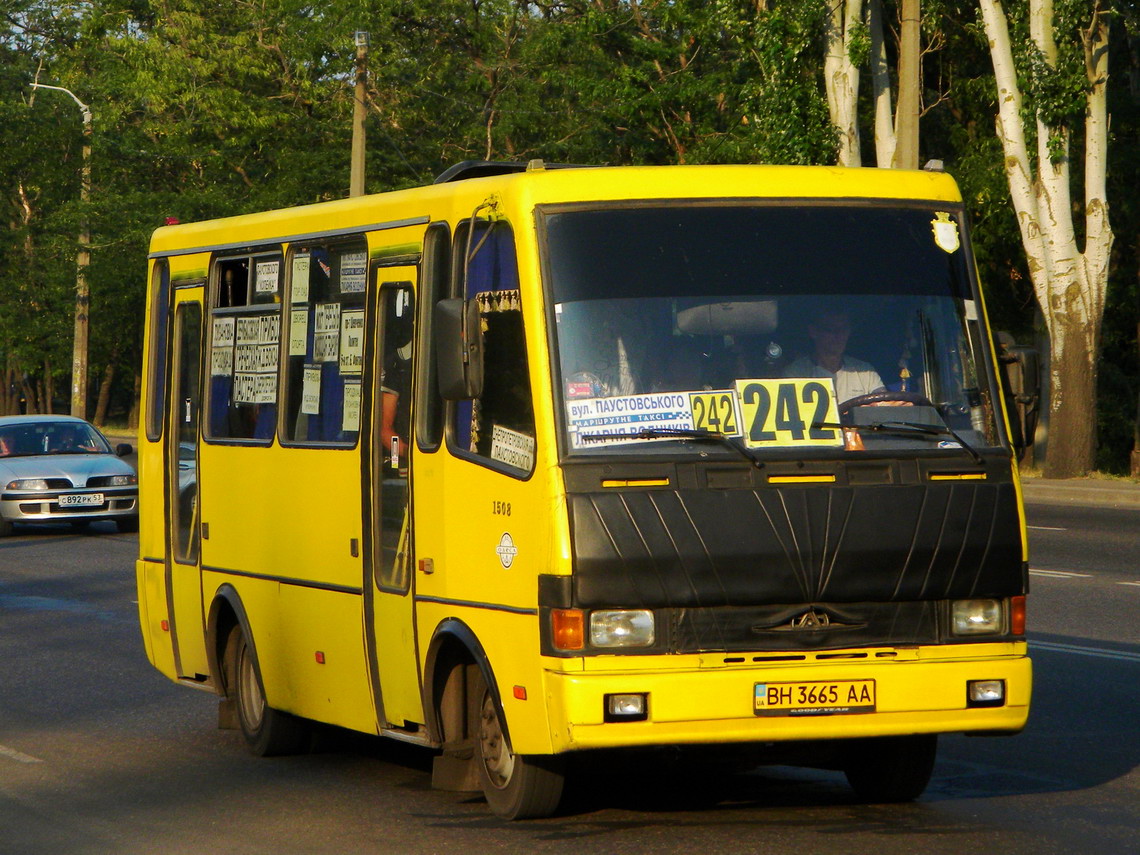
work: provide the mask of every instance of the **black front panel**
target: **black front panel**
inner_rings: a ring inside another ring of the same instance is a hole
[[[730,607],[665,610],[669,618],[668,641],[671,651],[676,653],[754,651],[808,651],[885,645],[938,644],[946,634],[940,631],[940,604],[933,602],[903,602],[899,603],[855,603],[782,606]]]
[[[1008,480],[864,484],[756,485],[739,489],[596,489],[568,494],[574,553],[573,601],[578,607],[687,608],[824,603],[891,603],[1024,594],[1026,585],[1015,486]]]

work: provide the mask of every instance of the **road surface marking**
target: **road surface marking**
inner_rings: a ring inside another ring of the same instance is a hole
[[[1060,532],[1067,531],[1068,528],[1058,527],[1028,525],[1027,524],[1027,529],[1031,530],[1048,531],[1055,531]]]
[[[1078,655],[1140,663],[1140,653],[1133,653],[1117,650],[1068,644],[1045,642],[1030,640],[1029,645],[1030,650],[1037,649],[1054,652],[1067,653]]]
[[[6,757],[17,762],[29,764],[42,763],[41,759],[28,755],[3,745],[0,745],[0,756]]]
[[[1125,582],[1119,582],[1120,585],[1133,586],[1140,587],[1140,581],[1129,581]]]
[[[1092,574],[1081,573],[1070,571],[1051,570],[1031,568],[1029,571],[1030,575],[1034,575],[1055,578],[1091,578]]]

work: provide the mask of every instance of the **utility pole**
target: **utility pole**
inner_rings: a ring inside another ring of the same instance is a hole
[[[919,164],[918,142],[919,138],[920,73],[920,28],[921,0],[901,0],[901,17],[900,50],[898,67],[899,93],[897,108],[897,142],[893,166],[897,168],[908,169],[917,169]]]
[[[86,271],[90,262],[90,235],[86,209],[91,187],[91,169],[90,164],[93,115],[91,109],[67,88],[36,83],[32,83],[31,87],[65,92],[80,107],[83,123],[83,138],[80,194],[81,210],[81,220],[76,263],[76,302],[74,324],[71,395],[71,416],[86,418],[88,384],[87,385],[89,328],[89,288],[86,278]]]
[[[367,54],[370,41],[370,33],[363,31],[355,31],[354,38],[356,49],[356,64],[351,161],[349,197],[355,197],[364,194],[365,154],[365,133],[367,66]]]

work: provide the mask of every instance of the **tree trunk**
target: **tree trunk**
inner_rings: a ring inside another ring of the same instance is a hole
[[[115,368],[114,361],[108,361],[104,371],[100,386],[96,409],[94,417],[94,423],[100,427],[105,426],[107,411],[109,404],[111,386],[115,372]]]
[[[1094,468],[1096,453],[1096,355],[1098,348],[1095,332],[1072,314],[1057,322],[1051,337],[1054,344],[1050,369],[1052,387],[1055,391],[1050,401],[1049,448],[1043,469],[1044,477],[1063,479],[1083,476]]]
[[[138,430],[140,421],[141,399],[142,375],[137,370],[134,374],[134,381],[132,401],[128,422],[128,428],[134,431]]]
[[[1138,393],[1137,400],[1137,407],[1136,420],[1134,424],[1134,447],[1131,453],[1131,475],[1135,478],[1140,478],[1140,393]],[[1137,323],[1137,338],[1138,360],[1140,360],[1140,320]]]
[[[45,358],[43,365],[44,374],[43,389],[44,387],[43,400],[44,412],[50,413],[54,412],[54,400],[55,396],[54,379],[51,367],[50,360]]]
[[[825,88],[831,121],[839,131],[839,142],[838,165],[857,167],[862,165],[857,105],[859,84],[859,70],[851,61],[850,55],[852,38],[862,18],[862,0],[834,0],[830,10],[825,15],[824,24],[826,43],[824,67]]]
[[[875,112],[874,136],[877,167],[888,168],[893,164],[897,142],[897,132],[892,97],[890,71],[883,32],[881,0],[871,0],[868,11],[868,21],[871,43],[872,90]]]

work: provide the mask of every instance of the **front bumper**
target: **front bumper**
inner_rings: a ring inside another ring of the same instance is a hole
[[[857,658],[820,660],[810,653],[803,662],[762,665],[725,661],[724,655],[680,657],[689,667],[660,657],[661,670],[648,670],[649,662],[611,657],[591,659],[585,671],[549,670],[546,675],[553,751],[677,744],[712,744],[833,739],[930,733],[977,732],[1014,733],[1023,729],[1027,721],[1033,673],[1024,642],[893,649],[848,651]],[[875,711],[850,714],[757,716],[753,708],[754,687],[759,683],[835,682],[874,680],[877,699]],[[605,722],[605,694],[646,694],[648,713],[646,721]],[[1005,680],[1005,702],[1001,707],[967,707],[966,683],[972,680]]]
[[[12,523],[34,523],[108,519],[113,519],[136,516],[138,512],[138,496],[137,487],[123,488],[80,489],[32,493],[4,493],[0,498],[0,516]],[[60,496],[65,495],[87,494],[102,494],[102,502],[97,504],[68,506],[60,504]]]

